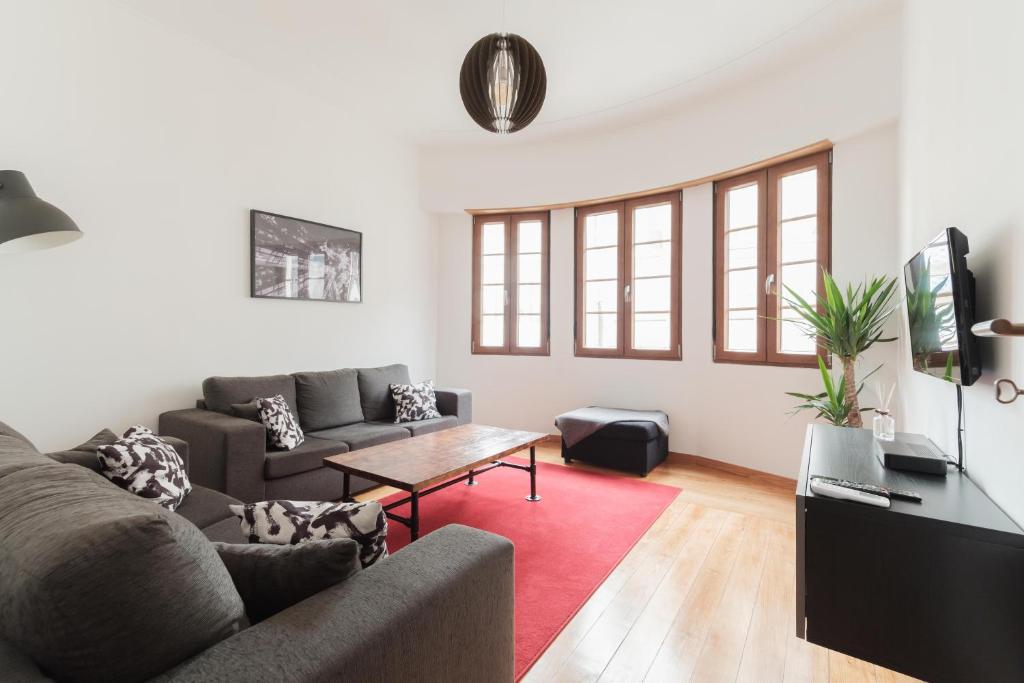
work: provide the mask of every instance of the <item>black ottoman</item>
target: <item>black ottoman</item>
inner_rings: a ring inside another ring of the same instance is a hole
[[[668,437],[662,433],[655,423],[648,421],[624,421],[610,424],[569,447],[562,438],[562,457],[568,465],[573,459],[597,465],[624,470],[646,476],[652,469],[665,460],[668,452]]]

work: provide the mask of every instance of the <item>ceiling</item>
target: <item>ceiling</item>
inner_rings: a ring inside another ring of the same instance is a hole
[[[375,2],[352,0],[130,0],[130,8],[344,108],[357,107],[413,142],[431,144],[466,144],[497,137],[476,127],[462,108],[457,78],[465,52],[480,36],[503,29],[523,36],[535,46],[545,62],[548,78],[547,100],[535,123],[515,137],[535,138],[569,129],[588,129],[648,116],[712,88],[735,84],[775,66],[811,57],[814,47],[861,29],[881,12],[892,11],[898,0],[509,0],[456,0],[394,0]]]

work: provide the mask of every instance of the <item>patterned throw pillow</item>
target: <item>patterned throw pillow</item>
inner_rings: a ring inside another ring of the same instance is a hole
[[[387,518],[379,502],[373,501],[361,503],[307,502],[301,501],[272,500],[248,504],[228,506],[241,521],[241,530],[251,543],[268,543],[282,545],[303,543],[315,540],[350,538],[360,543],[360,560],[363,567],[369,566],[378,560],[388,557],[386,542],[387,530]]]
[[[419,384],[390,384],[390,390],[395,404],[396,414],[395,423],[417,421],[441,417],[436,404],[436,398],[432,381],[428,380]]]
[[[260,398],[256,399],[257,408],[261,421],[268,431],[268,435],[271,442],[275,447],[287,450],[291,450],[302,444],[304,440],[304,435],[288,404],[281,394],[270,398]]]
[[[127,429],[123,437],[112,444],[100,446],[97,451],[101,473],[117,485],[141,497],[150,499],[171,511],[175,510],[191,490],[191,485],[186,472],[184,463],[174,447],[143,426],[137,425]]]

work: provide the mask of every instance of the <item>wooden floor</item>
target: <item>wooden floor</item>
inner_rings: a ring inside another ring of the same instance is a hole
[[[680,683],[686,681],[747,681],[761,683],[784,681],[888,682],[914,680],[865,662],[809,644],[794,635],[794,491],[795,483],[766,475],[743,474],[701,464],[673,455],[647,478],[684,489],[577,614],[522,680],[527,683],[554,681],[643,681]],[[557,446],[538,447],[538,460],[562,465]],[[588,468],[576,462],[571,467]]]

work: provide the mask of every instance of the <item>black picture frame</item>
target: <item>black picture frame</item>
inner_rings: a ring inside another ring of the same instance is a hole
[[[276,213],[253,209],[250,212],[250,293],[252,298],[324,301],[335,303],[362,303],[362,233],[358,231]],[[317,272],[318,276],[311,276],[310,272]]]

